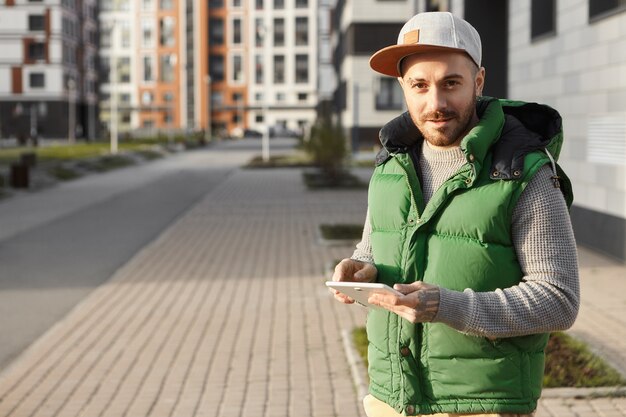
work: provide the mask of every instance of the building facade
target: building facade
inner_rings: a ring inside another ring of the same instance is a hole
[[[248,111],[245,116],[247,125],[256,130],[262,130],[269,127],[279,130],[287,129],[293,131],[305,130],[314,120],[316,115],[315,109],[318,101],[317,87],[318,79],[318,56],[317,27],[318,0],[247,0],[248,8],[244,36],[247,40],[243,54],[247,92]]]
[[[184,0],[102,0],[100,17],[101,27],[101,55],[102,99],[101,119],[105,127],[109,125],[111,108],[118,110],[119,131],[142,131],[148,134],[164,130],[207,130],[213,135],[223,137],[241,135],[245,129],[263,130],[267,128],[298,130],[311,124],[314,119],[317,100],[317,0]]]
[[[565,138],[559,161],[573,181],[575,200],[571,213],[577,240],[622,260],[626,260],[626,5],[623,1],[613,0],[523,0],[509,2],[509,96],[514,99],[542,102],[555,107],[562,114]]]
[[[22,142],[29,139],[52,138],[56,139],[81,138],[94,139],[97,135],[98,100],[97,45],[98,32],[96,0],[4,0],[0,6],[0,105],[0,137],[5,138],[13,137]]]

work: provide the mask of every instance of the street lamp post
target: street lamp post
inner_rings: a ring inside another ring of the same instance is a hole
[[[212,122],[211,111],[212,113],[211,90],[211,79],[210,75],[205,75],[204,80],[206,85],[207,103],[207,122],[205,130],[205,141],[208,142],[211,140],[212,132],[211,124]]]
[[[263,84],[264,88],[263,97],[263,117],[265,125],[262,138],[262,158],[265,163],[269,162],[270,156],[269,132],[270,128],[269,121],[269,64],[270,60],[269,37],[269,28],[268,7],[264,7],[264,14],[263,25],[259,28],[263,44]]]
[[[118,148],[118,124],[117,115],[118,109],[116,85],[117,81],[117,56],[116,29],[117,25],[113,21],[111,29],[111,47],[110,60],[111,64],[109,85],[110,97],[110,150],[111,154],[117,154]]]
[[[70,78],[67,83],[68,89],[68,143],[73,144],[75,143],[75,127],[76,123],[75,108],[75,99],[76,83],[74,79]]]

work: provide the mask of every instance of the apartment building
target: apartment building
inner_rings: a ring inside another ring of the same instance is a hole
[[[185,128],[188,122],[186,81],[187,31],[185,24],[189,6],[193,7],[193,2],[168,0],[100,0],[100,61],[101,99],[100,119],[104,128],[110,128],[112,109],[115,115],[119,132],[142,131],[148,134],[161,130],[169,130]],[[192,88],[191,93],[195,93],[196,89]]]
[[[523,0],[509,2],[509,96],[514,99],[542,102],[555,107],[562,114],[565,138],[560,161],[573,183],[575,200],[571,213],[577,241],[626,261],[626,2],[615,0]]]
[[[184,0],[102,0],[100,17],[101,27],[101,58],[102,96],[101,121],[109,126],[111,108],[118,110],[117,122],[121,132],[142,130],[147,133],[165,130],[190,130],[209,129],[212,134],[219,136],[238,135],[245,129],[264,130],[269,126],[294,130],[307,126],[314,120],[317,101],[317,0]]]
[[[35,137],[39,139],[95,138],[97,134],[97,94],[98,88],[97,65],[97,0],[3,0],[0,4],[0,92],[0,138],[16,138],[21,141]]]
[[[243,35],[246,40],[243,54],[245,79],[248,86],[246,124],[253,129],[260,130],[271,127],[296,131],[304,129],[314,121],[316,114],[315,110],[317,103],[318,61],[317,24],[318,0],[247,0],[247,19]],[[232,59],[237,59],[235,53]]]

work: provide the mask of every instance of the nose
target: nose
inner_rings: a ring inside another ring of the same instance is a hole
[[[447,100],[445,92],[440,89],[436,87],[431,87],[428,92],[427,102],[428,104],[429,112],[433,112],[437,111],[438,112],[447,110]]]

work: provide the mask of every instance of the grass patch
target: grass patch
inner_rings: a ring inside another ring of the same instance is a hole
[[[48,171],[49,174],[59,180],[63,181],[72,180],[78,178],[82,176],[79,172],[71,168],[61,165],[56,165],[49,168]]]
[[[158,159],[163,158],[163,154],[155,150],[151,149],[142,149],[135,151],[135,153],[142,157],[144,160],[148,160],[149,161]]]
[[[626,385],[626,382],[617,371],[612,368],[602,359],[592,353],[585,344],[564,333],[560,332],[552,334],[546,349],[546,369],[544,379],[544,387],[598,387]]]
[[[603,360],[591,352],[586,345],[562,332],[558,332],[551,335],[546,351],[546,363],[543,384],[544,388],[568,387],[581,388],[616,386],[626,385],[626,380]],[[360,327],[353,330],[352,335],[354,346],[359,353],[365,364],[367,364],[367,337],[365,328]]]
[[[312,165],[312,161],[311,157],[301,152],[295,153],[284,155],[270,155],[269,161],[265,162],[261,156],[256,156],[249,161],[244,167],[247,168],[275,168],[298,167],[308,167]]]
[[[322,238],[328,240],[357,240],[361,238],[363,230],[363,224],[322,224],[319,226]]]
[[[307,187],[314,190],[323,189],[366,189],[369,185],[347,171],[341,171],[334,175],[330,175],[324,171],[318,170],[316,171],[307,171],[303,172],[303,179]]]
[[[77,163],[80,167],[86,170],[98,172],[106,172],[115,169],[129,166],[135,164],[134,160],[127,156],[121,155],[106,155],[98,158],[86,160],[82,160]]]

